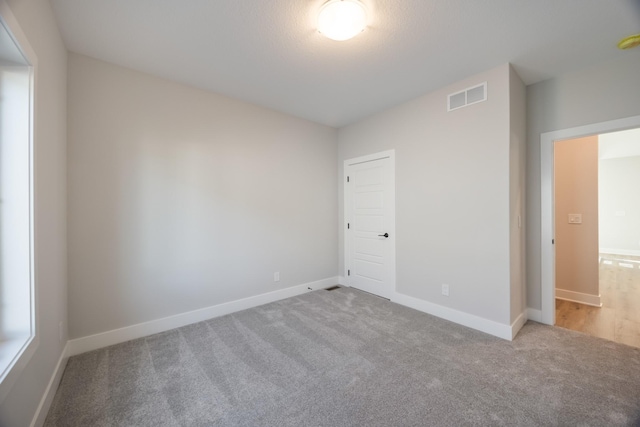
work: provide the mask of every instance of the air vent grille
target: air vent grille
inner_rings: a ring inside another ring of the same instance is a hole
[[[451,111],[477,103],[482,102],[487,100],[487,82],[471,87],[459,92],[451,94],[448,97],[447,111]]]

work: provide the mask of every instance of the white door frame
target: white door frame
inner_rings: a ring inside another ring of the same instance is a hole
[[[392,178],[391,193],[391,199],[394,202],[389,211],[389,233],[392,238],[388,239],[391,262],[390,268],[392,272],[390,286],[391,290],[391,294],[383,297],[392,298],[396,291],[396,238],[395,215],[395,149],[385,151],[350,159],[344,160],[343,171],[343,184],[344,210],[343,214],[344,258],[344,267],[343,276],[347,287],[351,285],[350,278],[347,272],[349,266],[350,242],[349,235],[347,231],[347,224],[351,221],[348,200],[348,190],[347,183],[348,167],[352,165],[388,158],[389,160],[390,174]]]
[[[541,172],[540,176],[541,182],[541,309],[541,322],[550,325],[555,325],[555,245],[551,242],[555,239],[554,218],[555,207],[554,200],[554,141],[572,139],[599,134],[625,130],[640,127],[640,115],[627,118],[620,119],[577,127],[550,132],[542,133],[540,138]]]

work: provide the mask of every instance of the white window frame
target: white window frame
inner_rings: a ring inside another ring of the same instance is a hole
[[[29,263],[30,325],[30,336],[17,339],[11,339],[0,342],[0,403],[4,400],[17,379],[25,368],[39,345],[37,298],[37,281],[35,267],[35,251],[36,243],[34,217],[35,184],[34,139],[34,114],[35,86],[37,66],[37,58],[17,20],[4,0],[0,0],[0,24],[5,28],[28,63],[29,77],[29,116],[28,120],[29,168]]]

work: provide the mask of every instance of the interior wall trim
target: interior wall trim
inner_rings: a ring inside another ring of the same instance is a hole
[[[557,288],[556,291],[556,298],[564,300],[583,304],[598,307],[602,307],[601,296],[597,295],[588,294]]]
[[[501,323],[433,303],[420,299],[396,292],[392,297],[391,301],[458,324],[510,341],[514,338],[527,320],[527,316],[526,312],[521,313],[511,325]]]
[[[166,331],[180,327],[247,309],[336,285],[340,279],[336,276],[254,296],[171,316],[79,338],[70,340],[68,344],[68,355],[72,356],[120,343]]]
[[[604,254],[613,255],[638,256],[640,256],[640,250],[614,249],[616,248],[599,248],[599,252]]]
[[[529,308],[527,308],[527,319],[530,320],[540,323],[542,323],[542,311],[537,309]]]
[[[67,342],[60,356],[52,375],[33,417],[30,427],[41,427],[44,423],[52,402],[61,380],[69,357],[68,353],[69,345]]]

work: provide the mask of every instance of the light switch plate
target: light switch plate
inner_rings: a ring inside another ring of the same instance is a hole
[[[568,214],[568,222],[571,224],[581,224],[582,222],[582,215],[580,214]]]

